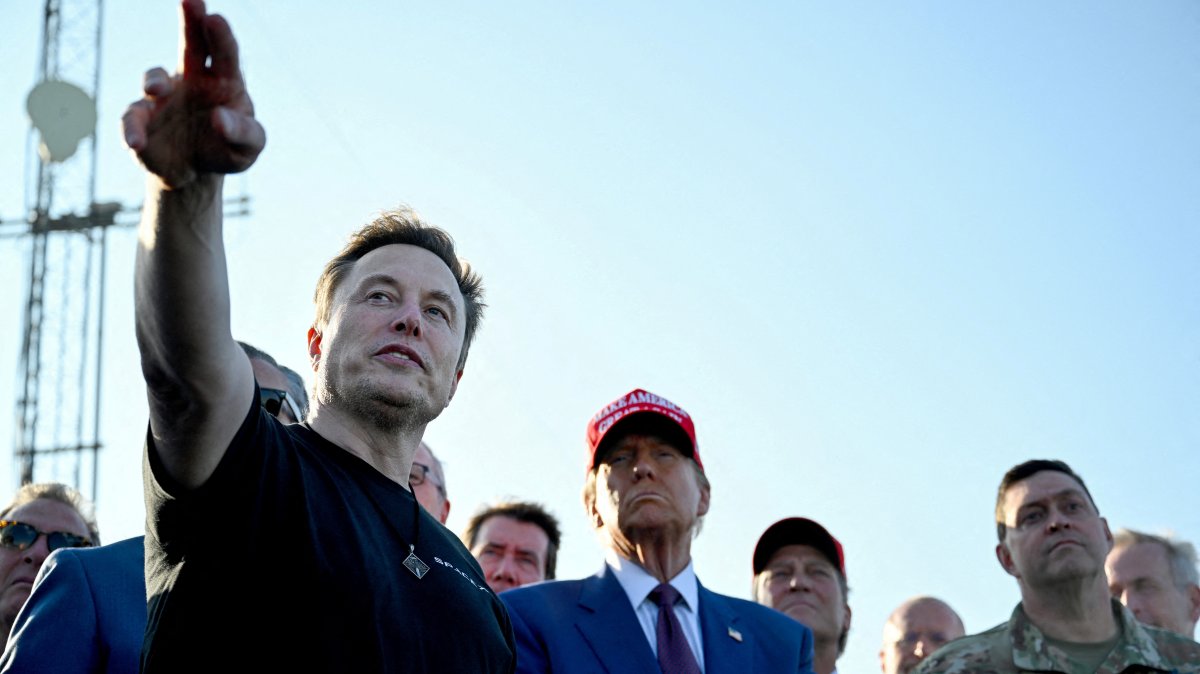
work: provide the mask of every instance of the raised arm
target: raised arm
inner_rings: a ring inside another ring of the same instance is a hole
[[[238,45],[226,20],[207,13],[203,0],[183,0],[180,60],[174,76],[157,67],[146,73],[143,98],[130,105],[122,120],[125,141],[148,172],[147,195],[140,228],[135,280],[136,328],[147,391],[154,448],[170,477],[188,489],[198,487],[212,474],[250,406],[254,383],[249,361],[231,336],[228,279],[222,233],[222,187],[224,174],[243,171],[253,163],[265,144],[265,132],[257,121],[239,68]]]

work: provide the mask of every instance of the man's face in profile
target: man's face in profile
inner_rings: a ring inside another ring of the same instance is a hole
[[[414,496],[421,505],[440,522],[444,524],[447,520],[450,509],[450,502],[447,497],[444,478],[439,465],[426,445],[422,442],[415,453],[410,475],[410,481]]]

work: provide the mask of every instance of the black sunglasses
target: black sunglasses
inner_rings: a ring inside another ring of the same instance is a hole
[[[52,551],[61,548],[92,547],[93,543],[88,538],[67,532],[58,531],[54,532],[43,532],[28,524],[16,521],[0,520],[0,546],[11,549],[24,550],[32,546],[40,536],[45,535],[47,540],[47,550]]]
[[[295,422],[301,422],[303,418],[296,404],[286,390],[262,387],[260,385],[260,403],[264,409],[273,416],[278,417],[285,404]]]

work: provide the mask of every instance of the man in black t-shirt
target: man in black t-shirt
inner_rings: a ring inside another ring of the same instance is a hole
[[[46,557],[27,600],[17,617],[7,646],[0,658],[0,672],[52,672],[56,674],[138,674],[144,632],[147,626],[144,537],[138,536],[98,547],[60,549]],[[261,406],[285,424],[302,420],[309,401],[301,383],[297,389],[293,378],[299,376],[266,353],[243,341],[238,343],[249,358],[259,390]]]
[[[516,666],[507,614],[464,546],[416,503],[409,485],[413,456],[428,423],[440,414],[454,395],[483,308],[481,280],[458,258],[449,234],[425,224],[408,208],[386,212],[358,231],[325,268],[317,284],[315,320],[307,337],[316,382],[305,423],[285,427],[259,408],[250,364],[230,335],[230,300],[221,228],[223,175],[248,169],[265,145],[265,132],[257,120],[240,71],[237,42],[223,17],[208,14],[202,0],[183,0],[180,70],[172,76],[157,67],[144,76],[144,95],[123,116],[124,140],[150,174],[136,267],[136,324],[151,413],[144,465],[147,512],[146,561],[149,621],[142,656],[143,672],[229,671],[512,672]]]

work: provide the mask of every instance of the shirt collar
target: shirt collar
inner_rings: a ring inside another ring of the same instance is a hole
[[[1131,611],[1114,598],[1111,604],[1120,624],[1122,637],[1117,647],[1124,650],[1121,656],[1124,661],[1133,664],[1139,664],[1152,668],[1163,670],[1169,669],[1167,662],[1159,651],[1154,638],[1147,627],[1140,623]]]
[[[1023,610],[1022,604],[1018,604],[1009,620],[1009,633],[1013,655],[1013,664],[1022,669],[1037,670],[1070,671],[1070,663],[1065,654],[1049,645],[1042,631],[1033,624]],[[1168,669],[1160,655],[1153,638],[1128,609],[1115,599],[1111,599],[1111,607],[1118,624],[1118,641],[1105,663],[1113,660],[1115,656],[1122,665],[1118,671],[1128,666],[1139,665],[1162,670]]]
[[[622,557],[610,548],[606,553],[606,562],[613,572],[635,610],[661,582],[635,562]],[[698,612],[698,583],[691,559],[684,569],[673,578],[668,581],[680,594],[687,608],[694,612]]]

